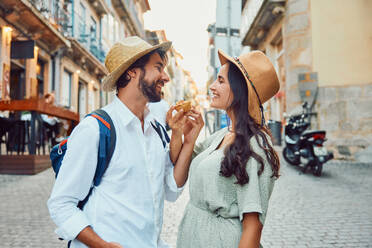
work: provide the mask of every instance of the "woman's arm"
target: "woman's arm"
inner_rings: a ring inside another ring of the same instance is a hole
[[[182,187],[186,183],[190,164],[195,143],[201,130],[204,125],[204,122],[202,118],[201,113],[193,109],[187,113],[187,119],[185,124],[184,133],[184,142],[182,146],[182,149],[180,153],[174,168],[174,176],[176,183],[178,187]]]
[[[242,232],[241,239],[239,244],[239,248],[259,248],[260,244],[261,234],[263,226],[261,223],[257,212],[254,212],[250,213],[244,213],[243,217],[242,226]]]
[[[170,143],[170,157],[172,164],[176,164],[179,155],[182,147],[182,141],[183,129],[186,119],[186,117],[183,111],[184,110],[179,111],[178,113],[173,116],[173,111],[175,110],[175,106],[172,106],[168,111],[166,116],[166,120],[168,124],[172,131],[172,133]]]

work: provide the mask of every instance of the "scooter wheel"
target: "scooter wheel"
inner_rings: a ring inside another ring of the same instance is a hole
[[[314,171],[312,171],[314,176],[316,176],[320,177],[322,173],[323,164],[318,162],[318,163],[315,164],[312,169]]]
[[[290,149],[289,151],[288,147],[285,147],[282,152],[283,156],[283,157],[286,161],[288,163],[292,165],[298,165],[300,164],[300,160],[298,156],[297,158],[294,154],[291,154]]]

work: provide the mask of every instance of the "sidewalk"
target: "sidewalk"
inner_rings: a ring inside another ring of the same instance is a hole
[[[269,248],[281,247],[285,248],[314,247],[328,248],[335,247],[372,247],[372,167],[347,163],[325,163],[323,177],[315,177],[311,174],[302,174],[296,167],[288,166],[282,159],[281,176],[277,181],[270,202],[269,209],[261,240],[264,247]],[[52,248],[66,247],[66,241],[59,241],[54,233],[55,225],[50,219],[46,204],[54,182],[54,172],[50,169],[36,175],[30,176],[0,175],[0,248],[18,248],[29,247]],[[189,197],[187,184],[183,193],[175,203],[165,202],[162,238],[173,247],[175,247],[178,227]],[[280,147],[274,147],[281,154]]]

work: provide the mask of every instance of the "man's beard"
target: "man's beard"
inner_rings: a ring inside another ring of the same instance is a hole
[[[161,99],[161,91],[159,94],[157,91],[157,85],[163,82],[158,81],[154,81],[151,83],[144,79],[146,73],[142,72],[140,77],[139,80],[139,87],[144,96],[148,99],[149,102],[159,102]]]

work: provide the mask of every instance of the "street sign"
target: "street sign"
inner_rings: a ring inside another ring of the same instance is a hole
[[[311,106],[312,106],[315,100],[317,95],[318,85],[318,77],[317,72],[310,72],[306,73],[300,73],[298,76],[298,83],[299,81],[298,87],[301,99],[304,103],[305,101]]]

